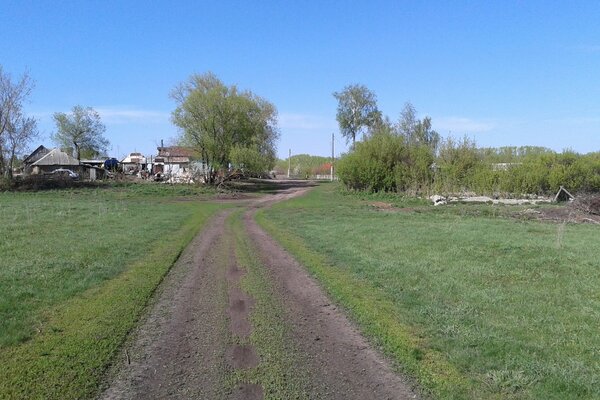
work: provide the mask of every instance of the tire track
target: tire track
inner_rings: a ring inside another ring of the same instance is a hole
[[[101,394],[100,399],[142,399],[163,398],[216,399],[225,397],[223,379],[227,367],[224,361],[228,335],[226,321],[224,317],[227,301],[227,291],[225,274],[228,248],[223,246],[224,228],[230,209],[220,213],[207,223],[207,227],[190,243],[159,287],[147,314],[124,347],[122,360],[109,388]]]

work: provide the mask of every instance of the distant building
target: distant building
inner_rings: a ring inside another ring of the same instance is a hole
[[[124,173],[127,174],[135,174],[142,171],[145,171],[147,167],[147,160],[145,156],[137,152],[133,152],[135,153],[131,153],[120,162]]]
[[[59,168],[74,169],[73,167],[79,167],[80,165],[79,161],[75,158],[57,148],[51,150],[31,164],[31,174],[37,175],[38,174],[49,173]]]
[[[153,174],[158,174],[168,176],[185,176],[190,174],[190,164],[197,154],[192,148],[179,146],[170,146],[168,147],[157,147],[158,154],[154,159],[152,170]]]
[[[71,170],[79,175],[81,179],[90,180],[103,179],[107,172],[102,168],[92,165],[80,163],[77,159],[57,148],[51,150],[45,149],[39,149],[44,146],[41,146],[24,160],[25,164],[25,173],[32,175],[40,175],[49,174],[57,169],[62,168]],[[35,163],[30,161],[36,159]],[[42,153],[43,155],[39,157]]]

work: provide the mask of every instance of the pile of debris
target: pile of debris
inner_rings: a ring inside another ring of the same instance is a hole
[[[572,206],[576,209],[586,214],[593,215],[600,215],[600,195],[596,194],[594,195],[590,194],[588,195],[582,195],[578,196],[576,200],[573,201]]]

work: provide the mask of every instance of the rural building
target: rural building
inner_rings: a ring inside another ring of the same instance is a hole
[[[100,168],[104,166],[104,161],[105,163],[106,158],[102,159],[85,159],[81,160],[81,164],[87,165]]]
[[[50,152],[51,150],[42,145],[41,145],[32,152],[32,153],[23,160],[23,172],[26,174],[32,174],[32,165],[41,158]]]
[[[91,180],[102,179],[105,177],[106,171],[102,168],[95,166],[82,164],[75,158],[57,148],[51,150],[36,161],[31,164],[29,174],[38,175],[48,174],[57,169],[62,168],[69,169],[78,174],[82,180]]]
[[[46,173],[50,173],[56,169],[61,168],[71,169],[78,173],[76,170],[80,165],[78,160],[57,148],[51,150],[46,154],[33,163],[31,165],[31,174],[36,175]]]
[[[137,174],[138,172],[145,171],[147,167],[147,160],[145,156],[137,152],[133,152],[135,153],[131,153],[120,162],[124,173],[127,174]]]
[[[190,164],[195,155],[195,152],[192,148],[179,146],[171,146],[167,147],[157,147],[158,154],[154,159],[152,173],[168,176],[184,176],[189,175],[190,169]]]

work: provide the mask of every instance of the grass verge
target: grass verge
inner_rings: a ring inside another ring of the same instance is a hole
[[[158,205],[153,197],[144,200],[126,195],[86,190],[82,192],[54,192],[0,195],[0,204],[8,239],[0,245],[3,251],[2,288],[0,312],[3,316],[3,346],[0,350],[0,398],[56,399],[87,398],[93,395],[110,361],[130,330],[134,326],[153,292],[180,253],[210,216],[222,206],[211,204],[190,204]],[[167,235],[169,240],[156,240]]]
[[[600,317],[600,251],[597,245],[597,226],[547,223],[508,218],[491,205],[457,205],[440,211],[434,206],[380,211],[355,196],[342,195],[334,185],[323,185],[301,198],[278,204],[257,215],[258,222],[318,278],[336,302],[346,308],[365,333],[436,398],[536,399],[599,398],[600,365],[597,361],[600,339],[595,328]]]

